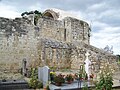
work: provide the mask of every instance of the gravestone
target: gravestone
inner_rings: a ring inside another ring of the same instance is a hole
[[[43,86],[46,86],[47,82],[48,84],[49,77],[50,73],[49,75],[50,71],[50,70],[48,66],[43,66],[45,67],[39,67],[38,70],[38,79],[43,82]]]
[[[48,66],[44,66],[43,69],[43,84],[44,86],[48,83],[50,70]]]
[[[22,62],[22,72],[23,76],[26,76],[27,72],[27,70],[26,66],[27,62],[25,58],[24,58]]]
[[[89,54],[90,56],[89,52],[86,52],[85,56],[86,54],[86,60],[84,61],[85,63],[85,70],[88,76],[88,81],[89,79],[89,77],[91,73],[91,69],[90,68],[91,62],[88,58]]]
[[[39,81],[43,81],[43,68],[42,67],[38,67],[38,77]]]

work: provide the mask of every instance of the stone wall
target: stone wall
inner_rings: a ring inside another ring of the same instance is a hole
[[[85,58],[86,60],[85,55],[86,52],[88,51],[90,54],[89,59],[91,60],[92,64],[92,66],[90,66],[94,69],[93,70],[97,72],[104,67],[104,65],[108,64],[113,67],[113,68],[117,70],[118,69],[117,64],[116,62],[117,58],[115,55],[111,55],[111,54],[106,52],[103,50],[101,50],[93,46],[85,44],[86,43],[79,42],[65,43],[58,41],[47,39],[43,39],[43,38],[38,41],[42,41],[40,42],[39,42],[38,46],[42,46],[39,50],[41,51],[40,56],[41,54],[41,64],[44,65],[54,66],[60,68],[66,68],[79,69],[79,66],[84,64]]]
[[[18,18],[14,19],[0,18],[0,71],[15,71],[21,68],[22,68],[22,61],[25,57],[27,61],[27,68],[41,66],[46,65],[50,66],[54,66],[58,68],[67,68],[78,69],[81,64],[83,64],[83,63],[85,59],[85,55],[86,51],[89,51],[91,55],[90,55],[89,59],[93,62],[93,66],[96,71],[102,68],[103,64],[108,63],[115,67],[116,63],[116,56],[110,54],[90,45],[89,44],[89,26],[86,22],[72,18],[68,17],[67,17],[62,20],[56,20],[45,18],[40,18],[36,27],[33,23],[31,18],[31,20],[27,18]]]
[[[35,30],[33,25],[32,27],[32,25],[28,19],[18,18],[17,18],[13,20],[8,19],[4,18],[0,18],[0,69],[9,70],[9,72],[11,68],[11,70],[18,69],[22,68],[22,61],[25,57],[28,61],[31,61],[35,59],[36,61],[37,56],[36,47],[37,41],[34,37],[36,36],[34,34]]]
[[[40,18],[39,20],[38,27],[40,28],[39,35],[40,33],[40,37],[44,37],[53,39],[61,41],[64,41],[64,26],[62,21],[55,20],[43,18]]]
[[[69,17],[67,17],[64,19],[65,23],[65,28],[67,32],[67,37],[69,42],[77,41],[78,42],[83,42],[87,44],[91,44],[89,43],[90,37],[90,28],[88,24],[89,23],[87,23],[84,21]]]
[[[78,20],[74,18],[67,17],[62,20],[56,20],[44,18],[40,18],[38,22],[38,27],[40,28],[40,32],[39,33],[41,37],[44,37],[53,39],[66,42],[78,41],[83,42],[87,44],[89,44],[90,37],[89,36],[90,32],[89,32],[90,30],[89,25],[85,22],[81,20]]]
[[[77,48],[73,49],[74,53],[73,51],[72,57],[72,61],[73,61],[71,66],[73,67],[71,68],[78,68],[79,65],[84,64],[84,60],[87,59],[85,57],[85,53],[88,51],[90,54],[89,59],[91,60],[93,69],[95,70],[93,71],[98,71],[104,67],[104,65],[108,64],[114,68],[112,69],[116,69],[117,70],[118,69],[117,64],[116,62],[117,58],[116,56],[106,52],[104,50],[96,48],[96,47],[89,45],[86,44],[81,42],[82,43],[77,42],[79,43],[73,43],[76,47]]]
[[[65,43],[62,42],[49,39],[43,39],[43,38],[39,40],[40,42],[38,44],[38,51],[40,51],[39,55],[40,53],[40,59],[39,59],[41,62],[42,67],[44,65],[49,65],[50,67],[54,66],[52,67],[56,66],[54,67],[64,68],[68,66],[65,65],[66,59],[66,54],[69,49],[69,46]]]

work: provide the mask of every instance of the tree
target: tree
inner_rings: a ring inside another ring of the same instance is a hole
[[[34,14],[34,11],[31,11],[27,13],[29,14],[27,15]]]
[[[24,14],[28,15],[28,12],[24,12],[20,15],[22,16],[26,15]]]
[[[24,12],[20,15],[22,16],[27,15],[34,14],[34,24],[37,25],[38,19],[41,17],[43,17],[42,13],[37,10],[34,11],[26,12]]]
[[[37,10],[34,11],[35,14],[39,14],[39,11]]]
[[[34,12],[35,16],[34,17],[34,24],[37,25],[38,21],[39,18],[42,17],[42,13],[36,10]]]

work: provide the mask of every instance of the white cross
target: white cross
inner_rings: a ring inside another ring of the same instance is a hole
[[[86,57],[87,59],[89,55],[90,55],[88,51],[87,51],[85,55]]]
[[[90,55],[88,51],[87,51],[85,55],[86,56],[86,60],[84,61],[85,63],[85,70],[88,76],[88,80],[89,78],[89,76],[91,72],[90,70],[90,66],[88,65],[91,65],[91,62],[88,58],[89,54]]]

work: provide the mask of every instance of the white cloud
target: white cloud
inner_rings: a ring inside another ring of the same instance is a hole
[[[7,5],[2,3],[0,3],[0,17],[13,18],[21,16],[20,15],[20,13],[18,13],[16,8],[12,6]]]
[[[66,11],[74,16],[72,17],[76,17],[75,18],[83,20],[84,19],[83,14],[79,11]]]
[[[113,33],[117,35],[119,32],[120,34],[120,27],[114,27],[108,26],[110,27],[104,27],[104,29],[100,31],[103,33],[106,33],[113,34]]]
[[[99,30],[101,30],[105,27],[108,27],[108,24],[101,22],[100,22],[96,20],[97,21],[93,21],[92,24],[93,29],[95,27],[99,28]]]
[[[99,48],[104,48],[106,45],[113,46],[114,55],[115,54],[120,54],[120,26],[118,26],[118,24],[115,23],[118,23],[120,22],[116,20],[119,20],[120,16],[120,12],[119,8],[118,10],[112,7],[115,7],[113,6],[111,7],[106,1],[106,3],[104,2],[100,2],[102,3],[98,3],[94,4],[91,6],[87,8],[86,12],[83,12],[85,16],[85,19],[89,21],[92,21],[92,34],[91,38],[90,42],[91,40],[91,45],[92,45]],[[116,24],[117,26],[115,26],[113,25]]]
[[[120,28],[120,27],[112,27],[107,25],[105,26],[104,26],[102,30],[99,30],[99,32],[93,32],[92,34],[91,41],[91,45],[93,45],[99,48],[104,48],[106,45],[113,46],[113,49],[115,53],[113,54],[119,54],[120,52],[119,48],[120,44],[120,30],[119,32]],[[101,26],[102,28],[102,23]]]
[[[106,17],[109,18],[113,19],[116,18],[120,18],[120,14],[119,16],[120,12],[119,8],[118,10],[114,9],[110,9],[108,10],[107,10],[101,13],[98,18],[100,19],[104,17],[105,19]]]
[[[43,11],[44,7],[39,3],[35,3],[35,4],[28,7],[28,10],[38,10]]]
[[[97,3],[92,5],[93,6],[88,7],[88,11],[93,11],[100,10],[104,8],[104,10],[106,6],[107,7],[105,2],[101,3]]]

